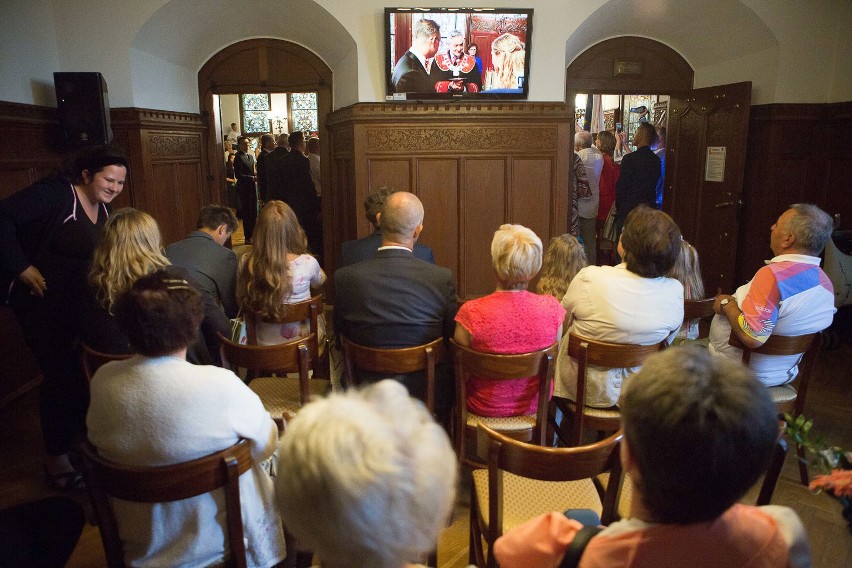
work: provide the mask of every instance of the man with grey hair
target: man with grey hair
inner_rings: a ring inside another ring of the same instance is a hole
[[[433,58],[437,52],[440,42],[440,27],[435,21],[423,18],[416,23],[412,32],[413,40],[411,47],[396,63],[392,77],[393,92],[434,93],[436,78],[430,77],[429,73]]]
[[[739,360],[742,351],[727,344],[731,332],[745,345],[753,349],[763,345],[772,333],[784,336],[797,336],[821,331],[831,324],[835,312],[833,287],[827,276],[820,268],[820,254],[831,235],[833,226],[831,217],[816,206],[809,204],[794,204],[782,214],[771,228],[770,247],[775,256],[757,272],[751,281],[737,289],[733,296],[722,294],[717,297],[714,307],[716,313],[710,329],[710,351]],[[799,355],[785,356],[753,354],[750,366],[756,377],[768,387],[788,383],[796,377]]]
[[[361,239],[347,241],[342,244],[341,252],[337,265],[338,269],[373,257],[382,242],[382,235],[377,218],[388,196],[399,191],[387,186],[381,186],[368,194],[363,203],[366,218],[373,228],[373,233]],[[427,262],[434,264],[434,257],[431,248],[415,241],[413,251],[414,256]]]
[[[604,162],[603,155],[593,144],[593,138],[590,132],[583,130],[579,130],[575,133],[574,144],[574,150],[577,155],[582,160],[585,171],[588,188],[586,194],[577,196],[578,216],[578,228],[579,234],[582,239],[589,265],[596,265],[596,233],[599,202],[599,183]]]
[[[451,271],[416,258],[412,251],[423,228],[424,209],[420,201],[413,193],[398,191],[388,197],[378,217],[382,241],[374,257],[339,269],[335,273],[334,327],[336,332],[361,345],[380,348],[402,348],[425,344],[441,337],[447,339],[453,335],[455,325],[454,318],[458,308],[455,288]],[[448,416],[452,400],[453,387],[449,368],[438,370],[435,398],[436,412],[441,419]],[[422,376],[395,376],[416,396],[423,393],[425,386]],[[378,377],[361,373],[361,380],[374,380]]]
[[[462,31],[455,30],[450,33],[448,40],[449,48],[447,52],[437,54],[430,69],[430,76],[435,79],[435,88],[436,92],[476,93],[480,91],[482,86],[482,80],[474,57],[464,53],[465,41]]]

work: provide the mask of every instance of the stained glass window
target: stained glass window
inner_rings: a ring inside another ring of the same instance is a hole
[[[290,93],[290,105],[292,116],[293,131],[314,132],[319,130],[318,124],[317,97],[316,93]]]
[[[248,135],[269,132],[270,128],[269,124],[270,98],[269,94],[244,94],[240,96],[242,116],[242,130],[244,135]]]

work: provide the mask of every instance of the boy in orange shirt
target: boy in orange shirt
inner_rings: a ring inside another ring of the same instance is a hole
[[[621,461],[634,486],[630,516],[605,528],[588,542],[578,564],[581,568],[654,566],[660,568],[681,566],[790,568],[811,566],[810,551],[801,521],[791,509],[777,506],[755,507],[736,503],[766,469],[778,432],[777,413],[766,389],[738,362],[713,356],[701,348],[673,347],[648,359],[638,373],[625,382],[620,405],[625,435],[621,448]],[[531,520],[507,533],[495,542],[495,555],[501,568],[559,567],[570,544],[583,525],[558,513],[551,513]]]

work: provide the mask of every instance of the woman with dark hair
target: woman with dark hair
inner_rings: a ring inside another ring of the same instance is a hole
[[[47,483],[58,489],[78,489],[82,487],[82,477],[69,463],[67,453],[76,436],[82,433],[88,395],[75,343],[83,298],[86,293],[86,272],[102,228],[108,216],[107,206],[121,193],[127,177],[128,161],[118,148],[100,145],[81,153],[60,176],[41,180],[0,202],[0,268],[7,278],[2,293],[6,302],[11,306],[22,329],[23,337],[41,368],[43,379],[40,388],[40,420],[47,456],[44,466]]]
[[[683,323],[683,286],[676,280],[666,276],[680,254],[681,231],[667,214],[640,204],[628,215],[618,248],[624,262],[616,266],[590,266],[581,270],[572,281],[562,301],[567,313],[565,322],[569,332],[591,339],[614,343],[650,345],[666,340],[671,343]],[[597,408],[608,408],[617,405],[623,382],[638,368],[606,368],[588,366],[585,405]],[[568,333],[561,342],[556,365],[555,396],[576,401],[577,361],[568,355]]]
[[[273,486],[261,463],[274,451],[278,430],[257,396],[233,373],[219,367],[189,364],[186,360],[187,346],[196,339],[204,313],[202,294],[186,281],[181,270],[169,267],[139,278],[115,303],[115,318],[137,355],[126,360],[107,363],[96,372],[91,383],[91,404],[87,415],[88,438],[103,458],[128,466],[159,466],[186,462],[225,449],[243,437],[251,442],[254,466],[240,477],[240,496],[249,568],[265,568],[279,563],[286,554],[281,524],[273,509]],[[168,503],[134,503],[115,501],[114,507],[127,566],[220,566],[228,554],[223,497],[220,491]]]

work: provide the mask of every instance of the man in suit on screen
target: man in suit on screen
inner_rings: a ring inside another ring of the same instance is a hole
[[[399,60],[395,66],[392,78],[392,82],[395,92],[426,93],[434,93],[436,78],[430,77],[429,70],[440,43],[440,26],[432,20],[426,19],[420,19],[415,25],[413,32],[413,39],[411,47]]]

